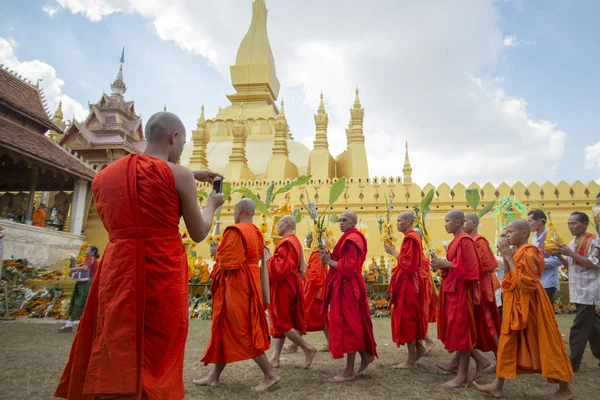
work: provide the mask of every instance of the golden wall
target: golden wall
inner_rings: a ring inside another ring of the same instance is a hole
[[[444,231],[444,214],[450,210],[457,209],[468,211],[465,196],[466,188],[475,188],[480,190],[482,204],[514,195],[526,208],[533,208],[535,200],[549,211],[563,238],[570,240],[571,236],[567,228],[567,218],[573,211],[584,211],[591,217],[591,209],[600,190],[600,185],[594,181],[584,184],[578,181],[570,185],[563,181],[555,185],[547,181],[543,186],[533,182],[527,186],[519,182],[511,186],[505,183],[495,186],[490,183],[480,186],[474,183],[466,187],[460,183],[452,187],[444,183],[436,187],[430,184],[421,187],[415,184],[407,186],[403,185],[400,178],[375,178],[366,180],[349,179],[345,191],[333,208],[333,212],[340,213],[347,209],[355,211],[368,228],[369,257],[378,257],[384,253],[379,237],[377,215],[385,216],[386,208],[384,194],[393,196],[394,219],[399,212],[410,209],[413,205],[418,204],[426,193],[431,189],[435,189],[436,195],[430,206],[431,211],[427,218],[427,226],[434,241],[438,244],[452,238]],[[291,190],[291,201],[296,208],[301,208],[300,198],[306,201],[307,194],[311,201],[316,201],[319,211],[327,205],[330,181],[312,181],[304,185]],[[94,207],[92,205],[85,233],[90,244],[98,246],[102,253],[108,241],[107,234],[103,227]],[[492,211],[482,219],[480,232],[494,244],[496,224],[495,218]],[[233,224],[233,206],[241,196],[235,192],[222,208],[222,223],[226,226]],[[246,186],[264,198],[268,182],[264,181],[234,182],[232,188]],[[302,240],[308,231],[308,217],[298,225],[297,234]],[[203,258],[209,259],[207,243],[200,243],[195,248]],[[334,223],[333,230],[337,239],[340,235],[339,228]],[[284,199],[282,194],[273,203],[274,210],[280,201]],[[255,224],[261,223],[260,215],[256,215]],[[277,188],[286,182],[280,182]]]

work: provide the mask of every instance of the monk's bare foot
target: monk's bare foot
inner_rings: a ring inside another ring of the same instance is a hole
[[[363,358],[362,358],[360,366],[358,370],[357,369],[357,373],[360,373],[364,371],[369,365],[371,363],[374,361],[374,356],[370,355],[368,355]]]
[[[415,368],[418,365],[415,363],[410,363],[407,361],[403,362],[405,363],[398,364],[393,366],[392,368],[395,369],[400,369],[402,370]]]
[[[495,374],[496,372],[496,364],[490,366],[489,367],[484,369],[484,373],[489,374]]]
[[[298,350],[298,346],[295,344],[291,344],[283,347],[283,351],[286,353],[296,353]]]
[[[329,352],[329,347],[327,346],[324,347],[318,350],[320,352]]]
[[[280,377],[279,376],[274,374],[273,376],[265,377],[263,381],[258,385],[252,388],[253,391],[257,392],[261,392],[265,391],[269,389],[280,381]]]
[[[425,347],[421,345],[418,345],[416,349],[417,353],[416,358],[418,361],[420,358],[428,353]]]
[[[436,346],[436,344],[433,340],[429,339],[427,339],[426,338],[424,347],[426,351],[425,354],[425,355],[429,354]]]
[[[280,368],[280,360],[278,359],[273,358],[269,360],[270,363],[273,368]]]
[[[328,381],[332,383],[337,383],[352,380],[356,379],[356,375],[355,374],[347,375],[343,373],[341,374],[339,374],[329,379]]]
[[[550,398],[553,400],[567,400],[574,399],[575,395],[573,391],[571,390],[570,386],[566,386],[565,388],[559,388],[559,390]]]
[[[450,373],[455,374],[458,372],[458,365],[456,365],[452,363],[441,363],[435,362],[435,365],[440,369],[446,373]]]
[[[447,388],[467,388],[469,385],[466,378],[462,378],[456,377],[455,378],[441,385],[442,387]]]
[[[313,361],[314,357],[318,351],[316,347],[312,346],[310,346],[305,352],[305,363],[304,367],[305,369],[309,368]]]
[[[481,385],[474,381],[473,384],[479,391],[487,393],[494,398],[501,398],[502,396],[502,390],[499,386],[495,381],[489,384]]]
[[[206,377],[198,380],[194,380],[192,381],[194,385],[208,387],[219,387],[220,384],[218,380],[210,375]]]
[[[476,380],[480,378],[483,374],[483,373],[486,369],[491,367],[491,363],[489,360],[485,359],[485,361],[481,361],[481,362],[476,361],[476,372],[474,377],[473,380]]]

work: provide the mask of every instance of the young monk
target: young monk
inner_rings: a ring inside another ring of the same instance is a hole
[[[328,269],[321,261],[319,256],[319,252],[315,250],[310,255],[307,265],[304,283],[304,297],[306,313],[307,327],[307,332],[312,332],[323,331],[326,339],[328,342],[328,332],[325,325],[325,321],[321,311],[322,307],[324,292],[324,287]],[[309,249],[312,245],[313,237],[310,231],[306,237],[306,244]],[[328,343],[324,348],[319,351],[328,351]]]
[[[447,232],[454,235],[453,241],[448,245],[447,254],[447,260],[435,258],[432,259],[431,264],[433,268],[442,270],[443,279],[440,290],[438,322],[438,337],[444,343],[444,347],[449,351],[458,353],[458,366],[457,377],[441,385],[447,388],[468,387],[468,371],[470,356],[477,343],[477,333],[475,324],[474,307],[480,296],[479,282],[480,274],[480,266],[475,245],[471,237],[463,231],[463,227],[465,220],[465,214],[459,210],[452,210],[445,215],[445,228]],[[452,366],[437,365],[448,372],[453,370]]]
[[[346,211],[340,215],[340,230],[344,233],[336,245],[332,255],[322,249],[320,256],[322,263],[331,267],[326,279],[324,300],[322,311],[326,316],[329,328],[329,349],[333,358],[337,359],[347,355],[345,370],[328,381],[332,382],[341,382],[355,379],[354,364],[357,351],[361,356],[361,364],[357,372],[363,372],[377,355],[372,323],[369,309],[365,282],[362,275],[362,268],[367,252],[367,242],[365,237],[355,228],[357,223],[357,214],[351,211]]]
[[[212,182],[218,175],[208,171],[192,171],[178,164],[185,141],[185,129],[180,119],[172,113],[160,112],[150,117],[145,128],[146,148],[144,154],[128,155],[113,163],[96,175],[92,187],[98,213],[109,235],[109,242],[93,282],[67,364],[54,396],[71,399],[114,398],[126,399],[184,399],[183,368],[185,344],[188,331],[188,298],[187,259],[179,231],[180,220],[182,215],[190,236],[196,243],[202,241],[209,232],[214,211],[223,203],[223,195],[212,192],[203,211],[198,207],[196,181]]]
[[[544,290],[540,280],[544,267],[544,255],[538,247],[527,243],[530,235],[530,227],[527,221],[519,219],[512,222],[507,228],[507,238],[500,241],[499,249],[505,261],[505,273],[502,284],[503,288],[503,319],[498,349],[496,373],[497,377],[493,383],[485,385],[473,384],[481,391],[488,393],[496,399],[502,396],[505,379],[514,379],[517,374],[541,373],[550,382],[558,382],[559,388],[552,398],[562,400],[575,398],[570,386],[573,372],[556,320],[552,305]],[[510,245],[518,246],[514,255]]]
[[[302,246],[295,234],[296,224],[293,216],[283,216],[276,227],[278,234],[282,238],[276,247],[272,257],[267,247],[265,250],[268,266],[270,286],[270,294],[271,303],[268,307],[271,325],[271,332],[274,339],[274,351],[270,361],[273,368],[279,368],[281,353],[286,337],[305,352],[305,363],[304,368],[309,368],[317,351],[316,347],[307,343],[302,336],[306,334],[306,321],[302,282],[300,274],[301,263],[303,259]]]
[[[398,253],[393,245],[385,246],[385,251],[397,259],[397,266],[393,269],[388,290],[390,294],[389,310],[391,311],[391,317],[392,339],[397,346],[407,344],[408,350],[408,359],[403,363],[393,366],[394,369],[406,369],[415,368],[418,359],[426,352],[420,341],[425,338],[425,328],[427,324],[427,319],[423,307],[425,296],[425,289],[419,273],[422,265],[423,251],[421,240],[419,236],[412,228],[414,221],[414,213],[407,211],[400,214],[397,218],[397,230],[405,235],[399,253]]]
[[[262,295],[259,263],[263,255],[264,245],[262,234],[252,222],[255,211],[255,203],[251,200],[245,197],[234,206],[234,220],[235,224],[226,228],[216,256],[216,262],[211,273],[212,314],[211,336],[202,361],[204,365],[215,364],[208,376],[192,382],[198,386],[218,387],[220,383],[220,376],[227,364],[252,359],[258,364],[264,375],[263,381],[252,389],[256,391],[265,391],[280,381],[280,377],[275,372],[265,353],[269,348],[269,332]]]

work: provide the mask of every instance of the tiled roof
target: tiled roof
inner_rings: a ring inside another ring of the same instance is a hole
[[[23,154],[80,177],[91,181],[97,172],[81,161],[59,146],[46,136],[29,130],[17,124],[0,117],[0,146],[6,147],[12,150]]]
[[[38,88],[12,74],[3,68],[0,68],[0,101],[28,116],[49,129],[61,132],[61,129],[57,127],[52,123],[43,106],[41,100],[40,93]]]

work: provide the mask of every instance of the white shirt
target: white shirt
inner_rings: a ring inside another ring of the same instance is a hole
[[[595,266],[595,268],[590,268],[578,265],[574,261],[572,257],[566,257],[568,264],[569,281],[570,303],[589,305],[600,305],[600,262],[598,258],[594,257],[595,246],[600,246],[600,241],[597,236],[593,239],[588,252],[587,257]],[[575,238],[570,243],[569,247],[575,252],[576,247]]]

